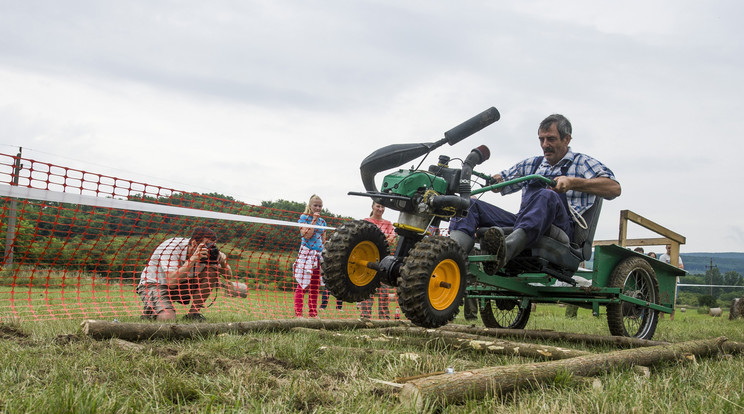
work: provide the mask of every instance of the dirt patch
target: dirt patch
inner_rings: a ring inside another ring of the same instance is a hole
[[[281,360],[272,356],[268,356],[260,358],[252,359],[251,363],[263,367],[266,371],[271,373],[276,376],[278,376],[288,371],[296,369],[295,365],[287,361]]]
[[[12,325],[8,325],[0,324],[0,339],[18,339],[27,338],[30,336],[21,330],[17,327]]]
[[[58,345],[65,345],[77,342],[79,342],[83,339],[78,335],[74,334],[60,334],[54,338],[53,343],[57,344]]]

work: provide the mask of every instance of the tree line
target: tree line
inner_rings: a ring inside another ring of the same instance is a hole
[[[680,283],[685,284],[714,285],[719,285],[719,287],[715,286],[685,287],[680,289],[678,297],[678,303],[689,304],[697,304],[708,307],[716,307],[722,303],[726,304],[735,298],[744,296],[744,277],[736,271],[728,271],[722,274],[718,268],[714,266],[706,270],[706,274],[700,274],[688,275],[680,278]]]
[[[290,253],[297,250],[299,243],[299,231],[287,231],[288,227],[282,226],[172,215],[30,200],[20,200],[16,205],[16,222],[14,243],[14,263],[22,265],[64,269],[75,269],[96,273],[131,275],[139,273],[155,247],[167,237],[188,237],[195,226],[209,226],[219,235],[218,243],[225,253],[236,258],[246,251],[258,250],[267,252]],[[221,194],[175,193],[169,196],[157,198],[139,195],[130,196],[128,200],[162,205],[175,206],[284,221],[296,222],[306,204],[287,200],[265,201],[259,206],[247,204]],[[349,219],[323,209],[323,214],[330,226],[336,226]],[[2,235],[7,234],[7,219],[11,201],[5,197],[2,201]]]

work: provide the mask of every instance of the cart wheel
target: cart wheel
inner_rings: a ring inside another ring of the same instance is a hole
[[[646,260],[636,257],[629,257],[619,263],[613,270],[609,280],[609,287],[617,287],[622,288],[622,294],[654,304],[659,304],[658,285],[654,270]],[[634,337],[642,339],[651,339],[654,335],[658,320],[658,311],[627,302],[607,304],[607,316],[609,328],[612,335]]]
[[[330,239],[325,243],[323,255],[323,279],[328,290],[337,298],[347,302],[357,302],[365,300],[372,296],[381,284],[380,272],[366,266],[368,262],[379,262],[384,255],[388,255],[388,243],[384,235],[378,227],[366,221],[358,220],[343,225],[335,230]]]
[[[530,316],[532,303],[528,302],[525,308],[520,307],[520,301],[509,299],[488,299],[480,311],[482,320],[485,326],[489,328],[522,329],[526,326]]]
[[[404,315],[416,325],[428,328],[434,328],[447,324],[455,318],[463,301],[466,286],[467,264],[466,255],[455,241],[446,237],[435,236],[425,238],[416,244],[404,261],[397,289],[399,303]]]

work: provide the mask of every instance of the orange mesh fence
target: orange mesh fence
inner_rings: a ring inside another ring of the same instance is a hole
[[[81,318],[139,318],[143,313],[143,302],[136,291],[142,273],[156,248],[164,241],[176,237],[189,238],[196,227],[210,227],[218,236],[217,245],[232,270],[231,276],[221,272],[215,288],[205,301],[204,314],[235,314],[237,319],[267,319],[295,317],[294,296],[297,283],[292,272],[300,244],[300,233],[296,223],[301,213],[246,204],[235,200],[182,191],[60,166],[0,153],[0,192],[2,199],[3,268],[0,272],[0,319],[43,320]],[[327,308],[318,313],[323,318],[360,317],[356,304],[344,303],[342,309],[337,309],[335,298],[331,298]],[[323,217],[330,228],[337,227],[347,219],[336,217]],[[178,315],[186,314],[188,307],[176,302],[175,309]],[[303,316],[308,316],[308,295],[303,295]],[[397,305],[395,299],[390,299],[390,315]],[[371,317],[377,317],[377,300]],[[322,303],[322,288],[318,306]]]

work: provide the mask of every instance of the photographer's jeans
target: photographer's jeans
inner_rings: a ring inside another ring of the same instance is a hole
[[[143,314],[149,316],[156,316],[165,311],[175,313],[174,301],[186,305],[191,305],[188,313],[198,313],[204,306],[205,302],[218,282],[219,278],[219,268],[215,265],[206,266],[200,263],[198,273],[193,277],[182,280],[177,286],[170,287],[163,284],[155,284],[151,283],[138,285],[137,291],[143,304]]]

